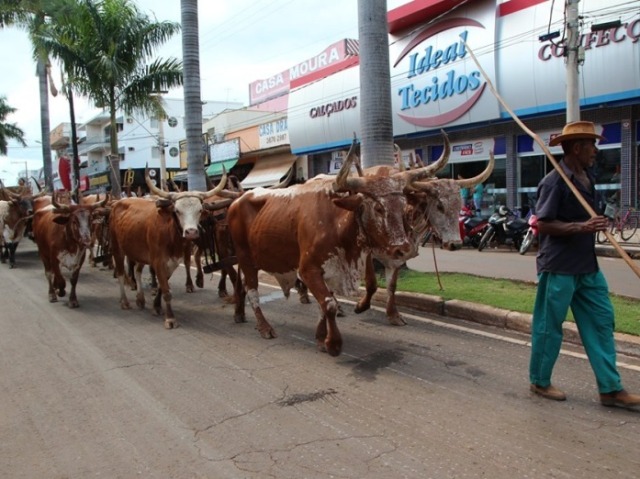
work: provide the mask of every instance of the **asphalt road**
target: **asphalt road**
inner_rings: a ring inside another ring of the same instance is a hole
[[[315,350],[316,305],[304,305],[263,284],[264,311],[280,335],[276,340],[262,340],[252,323],[234,324],[232,307],[214,295],[216,277],[192,294],[184,293],[182,268],[172,278],[174,311],[182,326],[168,332],[149,310],[120,311],[117,285],[110,272],[84,267],[78,288],[79,309],[69,310],[63,301],[50,305],[44,275],[33,245],[28,241],[18,249],[16,270],[0,264],[2,307],[0,314],[0,477],[13,478],[295,478],[563,478],[637,478],[640,467],[640,413],[599,406],[592,372],[580,349],[566,348],[557,366],[555,381],[570,397],[562,404],[530,395],[527,381],[528,337],[443,318],[406,314],[409,326],[389,327],[378,309],[339,320],[344,339],[343,354],[336,359]],[[620,356],[619,361],[627,389],[640,392],[640,360]]]
[[[406,263],[410,269],[426,272],[434,272],[436,269],[441,272],[458,272],[496,278],[505,278],[533,282],[537,282],[534,250],[522,256],[514,250],[508,248],[494,249],[486,249],[480,252],[472,248],[465,248],[454,252],[438,249],[433,250],[429,244],[422,248],[419,256]],[[640,280],[626,262],[621,258],[606,256],[598,256],[598,262],[606,277],[611,292],[620,295],[640,299]],[[632,260],[639,264],[639,260]]]

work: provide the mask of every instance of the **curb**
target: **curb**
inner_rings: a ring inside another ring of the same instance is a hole
[[[405,308],[450,318],[468,321],[527,334],[531,334],[532,315],[456,299],[446,300],[439,296],[396,291],[396,303],[399,308]],[[619,333],[614,333],[618,353],[640,358],[640,337]],[[575,323],[565,321],[563,325],[564,341],[576,345],[582,345],[580,337]],[[375,293],[372,300],[377,306],[385,307],[386,303],[386,290],[382,290]]]

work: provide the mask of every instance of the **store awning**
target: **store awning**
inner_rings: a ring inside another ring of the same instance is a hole
[[[242,187],[247,189],[270,186],[278,183],[287,173],[297,159],[296,155],[286,154],[284,155],[278,155],[270,157],[263,157],[258,159],[256,163],[245,179],[241,183]]]
[[[238,161],[238,157],[234,159],[232,159],[216,162],[209,165],[206,171],[207,176],[211,177],[220,176],[222,175],[222,168],[223,165],[226,170],[228,174],[230,170]]]

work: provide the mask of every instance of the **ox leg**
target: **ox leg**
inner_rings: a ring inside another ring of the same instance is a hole
[[[139,309],[144,309],[146,304],[144,293],[142,279],[142,272],[145,264],[140,263],[135,266],[134,272],[135,276],[136,292],[136,304]]]
[[[161,300],[164,299],[165,311],[164,325],[165,329],[170,329],[177,328],[179,325],[176,319],[175,319],[171,304],[172,298],[169,282],[171,273],[165,266],[160,268],[155,268],[158,285],[158,289],[153,305],[155,314],[162,315]]]
[[[54,263],[52,266],[51,271],[53,275],[53,283],[54,287],[57,291],[57,297],[64,297],[66,294],[66,282],[61,272],[59,264]]]
[[[223,298],[228,297],[226,286],[226,278],[228,277],[230,281],[234,286],[234,291],[237,287],[238,279],[240,275],[233,266],[230,265],[223,268],[221,274],[221,278],[218,287],[218,297]],[[234,300],[232,299],[230,302]]]
[[[395,297],[398,275],[400,268],[395,267],[391,268],[385,267],[385,272],[387,287],[387,305],[386,309],[387,319],[391,325],[402,326],[407,324],[405,320],[400,315],[397,309]]]
[[[48,292],[49,302],[57,302],[58,300],[54,285],[54,282],[55,278],[53,272],[47,269],[45,271],[45,275],[47,279],[48,285]]]
[[[79,275],[82,265],[84,261],[85,254],[83,252],[78,263],[73,270],[71,275],[70,282],[71,285],[69,298],[68,305],[69,308],[78,308],[79,304],[76,293],[76,286],[78,281]]]
[[[308,292],[308,289],[305,283],[298,278],[295,282],[295,287],[298,293],[300,303],[305,304],[310,304],[310,300]]]
[[[202,258],[201,260],[202,253],[199,247],[196,248],[194,255],[194,261],[196,269],[196,279],[195,283],[198,288],[204,288],[204,275],[202,265]]]
[[[127,265],[127,273],[125,277],[125,283],[128,284],[131,290],[136,290],[137,286],[135,276],[135,263],[127,257],[126,261]]]
[[[117,252],[114,247],[113,259],[114,267],[114,276],[118,279],[119,283],[120,291],[120,306],[122,310],[132,309],[126,295],[127,279],[125,273],[124,257],[120,255],[118,251]]]
[[[263,339],[269,339],[276,338],[277,334],[273,328],[269,323],[263,313],[260,306],[258,288],[258,271],[253,268],[247,268],[247,270],[243,270],[245,277],[245,291],[256,318],[256,327]],[[235,305],[238,312],[238,307],[239,303]],[[241,304],[244,305],[244,299]]]
[[[190,243],[184,250],[183,259],[183,263],[185,268],[186,280],[185,285],[185,289],[187,293],[194,293],[194,286],[191,275],[191,253],[192,247]],[[196,253],[195,252],[196,257],[194,259],[196,263],[196,267],[199,260]]]
[[[371,300],[377,289],[377,281],[371,253],[366,258],[365,277],[365,294],[357,303],[354,311],[358,314],[370,309],[371,305]]]
[[[8,254],[9,258],[9,264],[11,269],[15,268],[15,254],[18,244],[17,242],[9,242],[11,243],[7,243]]]
[[[342,337],[337,325],[336,318],[339,309],[339,305],[334,295],[328,288],[322,276],[322,271],[305,271],[301,267],[300,275],[320,306],[321,316],[317,324],[316,331],[316,342],[319,350],[327,353],[332,356],[337,356],[341,353],[342,345]]]
[[[245,309],[245,302],[246,292],[242,283],[242,275],[239,270],[235,283],[234,292],[235,302],[234,321],[237,323],[242,323],[246,322]]]

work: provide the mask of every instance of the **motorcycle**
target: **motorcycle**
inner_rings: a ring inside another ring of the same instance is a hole
[[[520,247],[519,252],[521,255],[525,255],[538,236],[537,216],[534,214],[530,214],[527,222],[529,226],[527,231],[523,239]]]
[[[520,248],[524,237],[529,225],[527,221],[517,216],[516,213],[510,210],[502,204],[495,213],[491,215],[488,222],[489,224],[482,237],[478,246],[478,251],[482,251],[487,245],[493,241],[498,245],[511,245],[518,249]]]
[[[459,220],[460,236],[464,247],[465,246],[470,246],[477,249],[485,229],[488,225],[488,219],[476,216],[475,215],[473,209],[464,204],[459,214]]]

